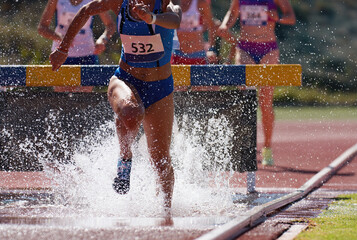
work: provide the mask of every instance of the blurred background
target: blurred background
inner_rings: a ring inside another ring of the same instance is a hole
[[[337,1],[327,0],[291,0],[297,19],[297,24],[293,26],[278,25],[276,30],[278,35],[282,64],[301,64],[303,69],[303,86],[299,88],[292,88],[280,87],[276,88],[274,98],[275,104],[304,105],[318,105],[357,106],[357,0],[341,0]],[[0,65],[9,65],[49,64],[48,57],[50,53],[51,41],[45,39],[37,33],[37,25],[48,0],[2,0],[0,4]],[[104,54],[100,55],[100,63],[112,65],[118,63],[120,56],[120,42],[117,32],[110,41]],[[230,0],[212,0],[213,13],[216,18],[222,20],[230,4]],[[100,20],[96,15],[94,23],[94,32],[97,38],[102,32],[103,26]],[[226,43],[222,42],[221,54],[226,56]],[[238,23],[233,30],[235,35],[239,34]]]

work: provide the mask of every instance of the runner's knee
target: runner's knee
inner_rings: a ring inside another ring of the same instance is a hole
[[[119,118],[124,124],[128,129],[134,129],[140,125],[143,120],[144,116],[144,108],[139,105],[129,104],[125,104],[121,107],[117,106],[119,108],[113,110],[118,114]]]

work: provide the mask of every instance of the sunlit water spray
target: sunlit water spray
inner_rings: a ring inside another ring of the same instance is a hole
[[[76,217],[81,216],[126,218],[133,217],[155,218],[164,216],[163,197],[159,191],[156,182],[156,175],[150,163],[145,134],[140,136],[132,148],[133,152],[133,162],[131,176],[131,187],[129,193],[125,195],[118,195],[112,188],[113,179],[116,174],[116,167],[119,154],[119,145],[115,130],[114,121],[108,121],[80,140],[76,145],[76,151],[69,150],[64,154],[65,158],[70,155],[71,163],[64,163],[53,158],[52,152],[57,149],[44,147],[42,142],[35,142],[25,141],[21,149],[29,153],[39,148],[43,149],[38,156],[47,176],[53,180],[52,201],[50,205],[34,206],[31,214],[48,217]],[[229,141],[233,133],[227,126],[227,121],[224,116],[208,119],[208,125],[203,129],[201,124],[197,122],[179,127],[175,119],[171,154],[175,171],[175,185],[172,206],[172,217],[232,217],[245,208],[243,204],[234,204],[232,200],[232,191],[229,187],[229,179],[221,177],[221,172],[230,159],[229,153],[226,149],[230,147]],[[65,149],[68,144],[65,137],[58,137],[59,132],[54,125],[61,124],[58,120],[56,112],[51,112],[45,122],[48,126],[45,138],[48,146],[60,139],[61,146]],[[187,122],[188,116],[184,115],[182,121]],[[19,202],[18,207],[24,204]]]
[[[72,157],[73,164],[66,164],[60,163],[48,164],[48,157],[52,154],[44,152],[39,156],[45,172],[54,182],[53,191],[54,203],[67,209],[60,208],[60,214],[66,214],[70,213],[76,215],[83,213],[87,215],[114,217],[160,217],[164,214],[162,194],[157,192],[156,175],[149,161],[145,135],[141,135],[133,147],[133,161],[131,177],[131,189],[127,195],[118,195],[112,188],[113,179],[116,174],[116,165],[119,154],[119,145],[115,131],[114,121],[109,121],[92,133],[84,138],[77,144],[77,148]],[[175,184],[172,207],[173,217],[233,216],[242,206],[232,203],[232,191],[228,185],[228,181],[220,177],[220,171],[230,158],[229,153],[225,149],[229,148],[229,142],[232,132],[227,126],[225,117],[213,118],[208,121],[208,132],[203,132],[198,122],[190,126],[183,126],[180,130],[175,120],[172,147],[172,156],[175,173]],[[54,129],[49,128],[47,141],[52,141]],[[202,143],[202,135],[209,147],[209,153]],[[213,157],[217,166],[208,168]],[[53,114],[48,117],[51,122],[56,121],[56,116]],[[183,116],[183,122],[187,116]]]

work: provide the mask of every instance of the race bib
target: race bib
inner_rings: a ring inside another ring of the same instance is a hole
[[[259,26],[263,26],[267,25],[268,17],[268,6],[252,5],[245,5],[241,6],[241,20],[243,25]]]
[[[124,50],[125,57],[127,61],[134,62],[151,62],[156,61],[160,59],[164,56],[164,49],[160,34],[151,35],[145,36],[139,36],[120,34],[120,36]]]

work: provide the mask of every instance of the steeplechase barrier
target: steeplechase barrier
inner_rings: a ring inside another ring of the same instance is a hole
[[[113,120],[113,113],[107,101],[105,91],[88,93],[75,92],[77,93],[55,92],[48,89],[55,86],[67,86],[74,87],[89,86],[106,87],[117,66],[113,65],[71,65],[63,66],[55,73],[50,66],[30,65],[0,65],[0,85],[10,89],[0,93],[0,112],[2,116],[0,123],[1,132],[0,137],[0,154],[1,170],[27,171],[36,170],[42,170],[37,157],[45,148],[54,150],[47,157],[52,161],[57,158],[65,162],[70,160],[70,156],[75,150],[75,144],[92,131],[99,127],[102,122]],[[186,91],[178,91],[174,93],[175,105],[175,115],[179,128],[190,134],[199,134],[200,144],[206,148],[206,154],[212,161],[203,167],[210,168],[216,168],[241,172],[248,172],[247,187],[248,192],[255,191],[255,173],[257,169],[256,154],[256,141],[257,103],[255,86],[301,86],[302,76],[301,66],[297,64],[280,64],[278,65],[204,65],[192,66],[188,65],[172,66],[175,87],[181,86],[188,87]],[[222,91],[193,91],[190,87],[197,86],[235,86]],[[42,143],[31,145],[31,153],[23,147],[25,141],[30,142],[39,141]],[[229,140],[223,144],[211,139],[229,136]],[[59,136],[47,133],[48,129],[54,129],[63,133]],[[214,129],[214,124],[219,124],[223,125],[231,130]],[[196,123],[196,131],[191,123]],[[228,163],[222,158],[230,158]],[[212,119],[217,120],[212,126]]]
[[[172,66],[175,86],[237,86],[241,85],[250,86],[301,86],[301,65],[295,64],[280,64],[278,65],[196,65],[182,65]],[[110,78],[116,70],[117,66],[109,65],[86,65],[82,66],[74,65],[69,65],[63,66],[56,72],[52,71],[51,66],[29,65],[0,65],[0,86],[17,86],[38,87],[61,86],[107,86]]]

